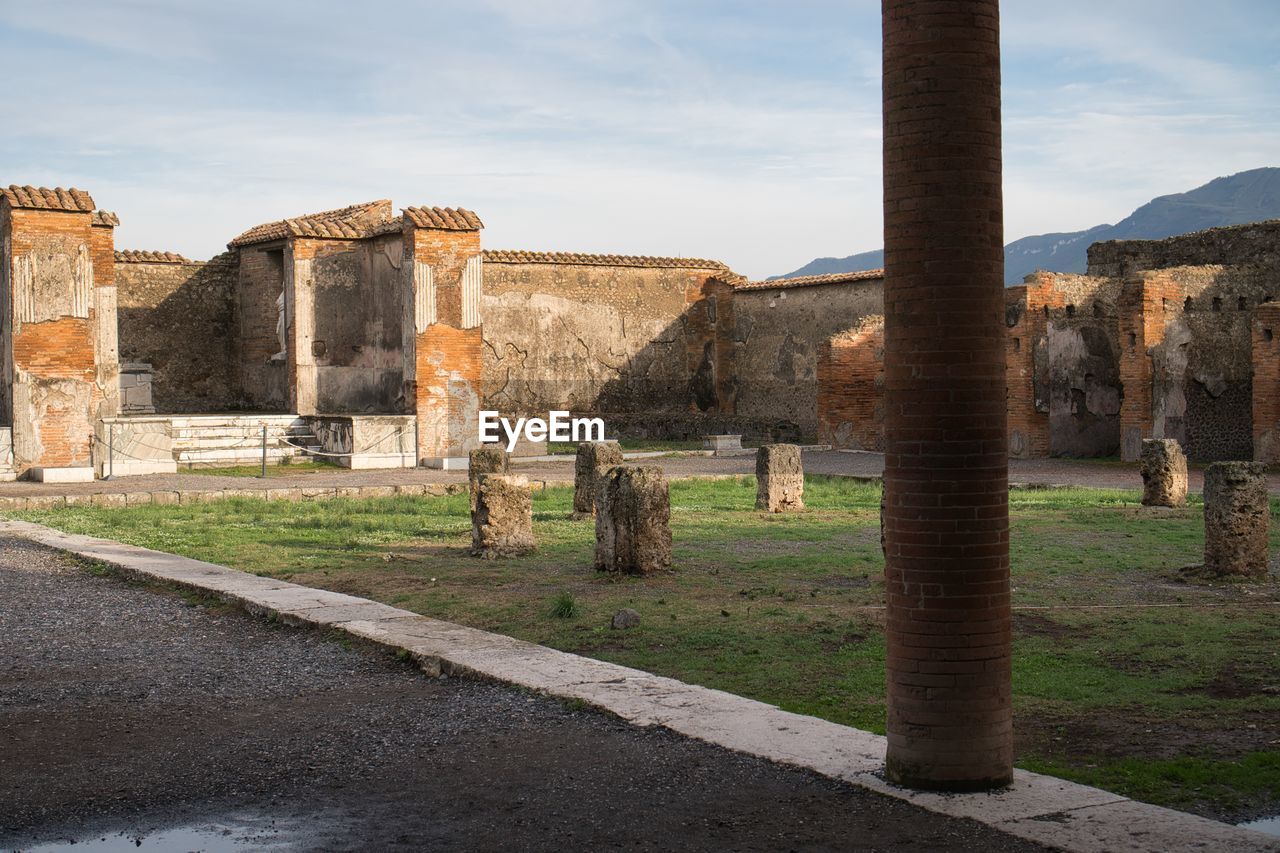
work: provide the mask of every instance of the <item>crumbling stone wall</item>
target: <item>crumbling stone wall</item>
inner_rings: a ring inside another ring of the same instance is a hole
[[[493,251],[484,252],[484,297],[485,337],[482,387],[485,407],[513,414],[540,414],[556,409],[604,417],[611,427],[637,412],[653,420],[667,415],[732,413],[736,382],[731,367],[732,342],[718,332],[733,323],[734,305],[730,284],[715,277],[727,273],[717,262],[688,259]]]
[[[1280,220],[1210,229],[1159,240],[1132,240],[1097,242],[1088,248],[1088,272],[1092,275],[1119,277],[1135,275],[1140,272],[1195,265],[1248,265],[1268,268],[1274,271],[1280,268]]]
[[[819,434],[819,357],[825,343],[836,335],[856,328],[863,319],[884,313],[881,273],[871,272],[765,282],[735,289],[733,338],[735,370],[739,378],[736,411],[740,417],[785,427],[772,432],[776,440],[807,440]],[[829,398],[823,403],[828,413],[839,407]]]
[[[118,296],[119,355],[122,361],[152,364],[152,401],[158,413],[193,413],[231,411],[247,407],[234,360],[238,271],[236,253],[227,252],[206,262],[191,261],[171,252],[117,252],[113,274]]]
[[[320,412],[334,414],[399,412],[406,406],[403,398],[404,362],[402,331],[404,264],[402,235],[396,232],[361,241],[297,240],[294,246],[295,270],[301,258],[309,258],[310,304],[313,312],[311,350],[315,373],[315,407]]]
[[[820,346],[816,374],[816,392],[817,442],[840,448],[880,451],[884,450],[884,319],[882,314],[864,318],[854,329],[836,334]]]

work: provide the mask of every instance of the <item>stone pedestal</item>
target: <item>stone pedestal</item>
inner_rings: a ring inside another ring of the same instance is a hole
[[[757,451],[756,466],[757,488],[756,508],[772,512],[781,512],[803,509],[804,476],[800,447],[789,444],[770,444],[761,446]]]
[[[1270,516],[1269,499],[1264,464],[1255,462],[1221,462],[1210,465],[1205,474],[1204,499],[1205,543],[1205,567],[1219,575],[1264,576],[1268,567],[1268,540]]]
[[[482,475],[489,474],[507,474],[509,470],[509,457],[502,448],[495,446],[486,446],[469,451],[468,464],[470,500],[470,508],[473,516],[476,510],[479,480]]]
[[[1141,471],[1144,487],[1142,503],[1146,506],[1181,507],[1186,505],[1187,483],[1187,462],[1179,443],[1173,439],[1143,439],[1141,454]]]
[[[528,479],[522,475],[483,474],[479,477],[477,489],[473,492],[475,504],[472,514],[472,555],[488,559],[522,555],[535,549],[535,542],[532,530],[532,502]]]
[[[599,479],[597,496],[595,569],[643,575],[669,568],[671,564],[670,510],[668,484],[661,469],[656,467],[633,467],[618,466],[608,469]]]
[[[605,441],[603,442],[583,442],[578,445],[575,463],[575,487],[573,509],[575,517],[582,518],[591,516],[594,512],[595,498],[597,482],[608,468],[623,464],[623,453],[617,441]]]

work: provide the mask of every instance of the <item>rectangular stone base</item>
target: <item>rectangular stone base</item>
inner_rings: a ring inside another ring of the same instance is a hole
[[[104,469],[103,476],[110,475],[113,479],[117,477],[136,476],[155,474],[173,474],[177,472],[177,461],[165,461],[159,460],[149,461],[127,460],[115,460],[113,465]]]
[[[337,460],[340,465],[355,470],[398,468],[415,468],[414,457],[412,453],[368,453],[366,454],[354,454],[342,457]]]
[[[39,467],[30,469],[29,474],[31,479],[38,482],[55,483],[69,483],[94,482],[94,468],[86,466],[84,467]]]
[[[429,457],[424,462],[424,466],[428,468],[443,470],[468,470],[469,466],[469,458],[465,457]]]

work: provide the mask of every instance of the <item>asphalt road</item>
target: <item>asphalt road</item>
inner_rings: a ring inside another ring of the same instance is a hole
[[[938,850],[1022,851],[1040,849],[969,821],[945,818],[879,795],[654,729],[638,729],[607,716],[497,685],[433,679],[385,654],[346,647],[316,632],[278,626],[219,605],[211,606],[93,573],[62,555],[20,541],[0,539],[0,849],[143,850],[423,850]]]

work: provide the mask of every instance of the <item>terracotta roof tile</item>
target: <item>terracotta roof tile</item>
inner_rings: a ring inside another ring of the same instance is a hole
[[[140,250],[118,250],[114,253],[116,263],[151,263],[188,264],[193,262],[178,253]]]
[[[474,212],[462,208],[418,207],[408,207],[403,210],[405,217],[417,227],[444,230],[465,231],[480,230],[485,226]]]
[[[796,277],[746,283],[735,286],[735,290],[762,291],[830,284],[839,284],[884,279],[884,269],[871,270]]]
[[[92,216],[92,220],[91,224],[94,226],[107,227],[117,227],[121,224],[118,216],[112,212],[100,210],[94,210]]]
[[[728,267],[721,262],[706,259],[594,254],[559,252],[542,252],[511,250],[483,250],[483,257],[486,262],[517,264],[551,264],[638,267],[705,269],[728,272]]]
[[[90,195],[86,192],[75,188],[65,189],[60,187],[52,189],[42,187],[11,185],[0,190],[0,195],[15,209],[36,209],[59,210],[75,212],[92,212],[96,206]]]
[[[387,200],[379,200],[334,210],[266,223],[247,230],[227,244],[231,248],[295,237],[358,239],[369,236],[373,230],[391,220],[391,202]]]

